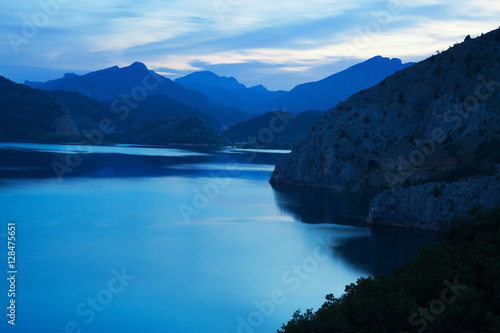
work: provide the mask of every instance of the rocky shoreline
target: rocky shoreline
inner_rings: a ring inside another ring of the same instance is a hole
[[[469,217],[478,210],[488,211],[500,206],[500,183],[497,176],[489,176],[466,182],[459,182],[448,184],[443,182],[439,183],[429,183],[424,185],[412,186],[407,189],[400,187],[385,191],[376,196],[370,204],[367,224],[409,228],[431,231],[446,231],[450,226],[450,221],[455,217]]]
[[[454,218],[459,217],[470,218],[475,212],[482,211],[487,212],[496,208],[500,207],[500,172],[495,176],[481,177],[473,180],[450,183],[441,182],[437,183],[429,183],[422,185],[416,185],[405,188],[400,186],[377,194],[372,191],[355,191],[337,186],[322,186],[318,184],[296,183],[291,181],[271,179],[270,184],[284,184],[292,186],[324,188],[344,192],[362,194],[372,198],[369,207],[369,216],[366,224],[400,228],[408,228],[426,231],[444,232],[449,229]]]

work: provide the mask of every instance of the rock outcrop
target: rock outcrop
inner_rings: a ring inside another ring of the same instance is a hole
[[[443,182],[439,183],[432,183],[406,188],[398,187],[392,190],[386,190],[378,195],[370,202],[368,224],[381,225],[395,227],[402,227],[433,231],[445,231],[449,226],[450,220],[455,216],[467,217],[477,210],[489,210],[500,206],[500,177],[488,176],[472,181],[447,184]]]

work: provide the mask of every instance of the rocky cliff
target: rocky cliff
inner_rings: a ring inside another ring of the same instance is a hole
[[[429,183],[424,185],[412,186],[406,189],[402,187],[397,187],[392,190],[387,190],[376,196],[370,203],[368,223],[396,227],[410,227],[423,230],[438,231],[443,231],[447,229],[451,220],[454,216],[471,217],[473,212],[480,210],[488,211],[500,205],[500,184],[499,177],[487,176],[468,182],[464,181],[448,184],[444,182],[438,183]]]
[[[354,95],[327,113],[323,119],[312,127],[307,137],[295,143],[293,151],[279,160],[270,182],[312,186],[330,187],[344,190],[377,194],[384,190],[415,185],[413,191],[400,188],[390,192],[402,210],[411,208],[419,191],[425,192],[427,188],[419,188],[422,184],[444,181],[448,183],[461,182],[470,183],[475,181],[468,178],[495,174],[500,160],[500,129],[500,29],[473,39],[468,36],[464,42],[390,76],[376,86]],[[406,221],[405,215],[400,218],[381,207],[377,208],[377,202],[384,203],[385,198],[373,202],[374,209],[379,212],[370,222],[413,227],[419,227],[418,221]],[[442,201],[460,189],[458,184],[443,192]],[[393,219],[391,223],[384,220],[383,212],[387,212],[387,219]],[[407,195],[406,201],[398,200]],[[465,203],[466,207],[471,208],[471,203]]]

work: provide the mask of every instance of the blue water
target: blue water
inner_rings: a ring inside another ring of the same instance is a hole
[[[206,332],[274,332],[289,319],[295,310],[320,307],[327,293],[342,294],[345,286],[360,277],[390,271],[410,258],[414,250],[427,241],[436,239],[436,235],[405,230],[368,228],[366,222],[368,199],[324,190],[272,186],[267,182],[282,151],[202,150],[184,150],[142,146],[86,147],[62,145],[0,144],[0,238],[2,275],[7,275],[6,231],[8,221],[16,221],[17,235],[16,327],[7,324],[8,285],[5,279],[0,283],[2,304],[0,328],[2,332]],[[53,161],[66,165],[72,161],[71,171],[57,177],[52,167]]]

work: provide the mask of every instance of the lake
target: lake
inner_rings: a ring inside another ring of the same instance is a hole
[[[18,272],[16,284],[16,328],[6,324],[8,282],[4,278],[0,284],[2,297],[1,331],[60,333],[65,332],[205,332],[274,332],[290,319],[295,309],[319,308],[328,292],[340,297],[346,285],[363,276],[389,272],[408,261],[416,250],[427,242],[440,240],[438,234],[399,229],[366,227],[369,198],[321,189],[271,186],[268,182],[277,160],[285,152],[230,149],[187,149],[134,146],[87,147],[63,145],[1,143],[0,151],[0,243],[4,276],[7,270],[7,222],[16,221],[16,261]]]

